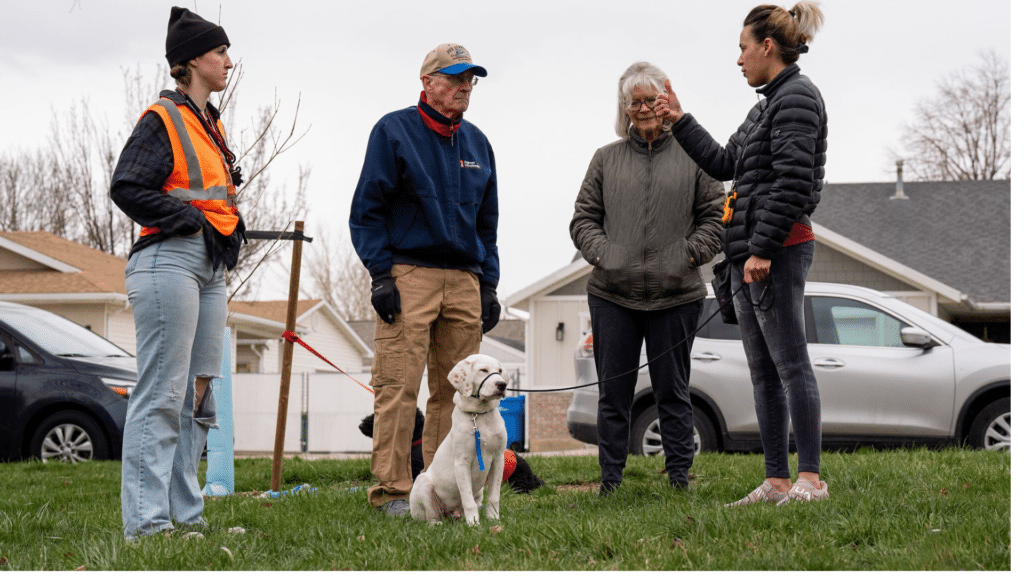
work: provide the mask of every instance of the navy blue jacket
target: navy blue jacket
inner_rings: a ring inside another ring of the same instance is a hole
[[[388,274],[395,263],[473,271],[484,285],[498,286],[499,264],[497,244],[498,203],[494,155],[488,140],[480,130],[465,120],[454,123],[428,106],[421,96],[420,105],[386,114],[372,129],[362,170],[353,198],[349,222],[352,241],[356,251],[373,278]]]
[[[827,131],[827,116],[822,95],[796,64],[791,64],[757,92],[765,97],[752,108],[744,122],[724,147],[719,145],[690,114],[685,114],[672,128],[676,139],[691,158],[714,179],[733,180],[732,188],[738,193],[734,216],[722,233],[722,246],[727,258],[734,262],[743,261],[752,254],[769,260],[781,249],[795,221],[810,225],[810,217],[818,203],[823,184]]]

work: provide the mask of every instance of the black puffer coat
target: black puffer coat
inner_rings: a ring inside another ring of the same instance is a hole
[[[796,64],[792,64],[756,92],[764,96],[751,110],[743,123],[723,148],[698,123],[691,114],[685,114],[673,127],[674,136],[690,157],[711,177],[721,180],[732,180],[737,199],[733,219],[722,232],[723,250],[730,261],[741,262],[752,254],[769,260],[780,250],[795,221],[810,225],[810,217],[818,203],[823,183],[827,132],[827,116],[822,95]]]

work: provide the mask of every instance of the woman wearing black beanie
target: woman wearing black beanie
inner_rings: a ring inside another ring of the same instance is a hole
[[[110,195],[116,205],[143,228],[126,265],[125,281],[136,327],[138,382],[130,397],[123,442],[121,500],[125,536],[130,540],[149,533],[174,530],[174,524],[203,527],[203,499],[196,474],[209,429],[216,426],[216,410],[210,380],[220,376],[223,337],[227,313],[225,270],[235,267],[245,228],[235,204],[236,185],[240,183],[218,110],[208,101],[211,93],[225,90],[232,63],[226,51],[230,44],[224,29],[183,8],[171,8],[165,52],[177,88],[161,92],[159,101],[144,112],[124,148],[112,178]]]

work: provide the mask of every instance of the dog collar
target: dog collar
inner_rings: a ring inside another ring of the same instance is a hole
[[[487,375],[480,383],[479,387],[477,387],[475,392],[469,396],[476,399],[480,399],[480,392],[482,389],[482,387],[490,377],[497,375],[501,375],[497,372],[492,372]]]

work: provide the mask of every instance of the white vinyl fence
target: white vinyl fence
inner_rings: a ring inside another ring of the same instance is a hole
[[[373,395],[344,375],[337,373],[296,373],[291,377],[284,447],[286,453],[371,453],[373,441],[358,430],[359,421],[373,412]],[[240,452],[272,452],[274,448],[281,377],[279,374],[233,374],[234,450]],[[423,409],[429,394],[425,378],[418,397],[418,405]],[[370,373],[350,375],[363,384],[369,385]],[[303,414],[306,420],[306,445],[303,447]]]

